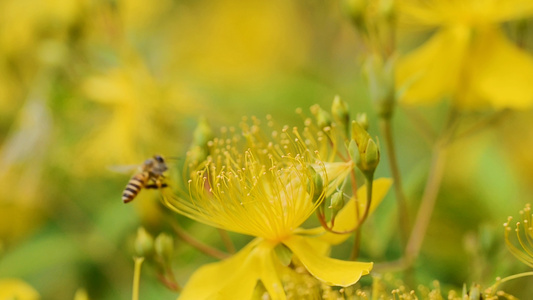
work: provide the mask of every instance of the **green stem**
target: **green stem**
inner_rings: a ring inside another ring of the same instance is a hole
[[[405,255],[407,266],[411,265],[419,254],[425,236],[433,213],[443,177],[446,158],[446,150],[453,138],[458,124],[457,119],[457,112],[453,107],[450,111],[445,129],[436,143],[434,147],[429,173],[429,176],[425,187],[420,206],[418,210],[415,222],[412,228],[411,234],[406,246]]]
[[[373,171],[364,174],[366,186],[366,204],[364,213],[361,219],[359,219],[355,236],[354,243],[351,254],[350,259],[353,260],[357,259],[360,249],[361,231],[361,227],[365,220],[367,219],[372,201],[373,177]],[[355,206],[358,206],[357,202]]]
[[[420,251],[436,202],[437,197],[441,184],[443,176],[446,157],[445,145],[442,143],[437,143],[434,150],[430,169],[428,181],[427,181],[422,199],[412,231],[406,247],[405,253],[408,264],[411,264],[418,255]]]
[[[381,130],[383,134],[391,172],[394,182],[394,189],[397,201],[398,211],[398,218],[402,247],[406,245],[409,232],[409,221],[407,205],[403,188],[401,176],[398,165],[392,131],[392,128],[390,119],[381,118],[380,121]]]
[[[203,243],[197,240],[191,236],[184,230],[183,230],[176,221],[172,222],[172,226],[177,235],[184,241],[193,247],[205,254],[218,259],[224,259],[229,257],[230,255],[217,249]]]
[[[140,283],[141,267],[144,260],[144,257],[134,257],[134,272],[133,285],[132,296],[132,300],[138,300],[139,298],[139,287]]]
[[[224,229],[217,228],[217,229],[224,244],[227,250],[230,254],[234,254],[236,252],[235,247],[227,231],[223,230]]]
[[[354,261],[358,258],[359,254],[360,247],[361,233],[360,227],[358,227],[355,233],[354,238],[354,243],[351,254],[350,255],[350,260]]]

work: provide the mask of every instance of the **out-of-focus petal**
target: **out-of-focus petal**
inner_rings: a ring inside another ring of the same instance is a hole
[[[312,275],[318,279],[328,284],[333,285],[346,287],[355,283],[359,280],[362,275],[370,274],[369,273],[374,263],[368,263],[348,261],[344,261],[327,257],[316,252],[308,242],[308,238],[296,235],[284,241],[284,244],[291,249],[301,262]]]
[[[489,28],[483,31],[478,32],[468,60],[468,75],[465,89],[459,93],[460,98],[457,104],[467,108],[474,108],[483,103],[490,104],[495,108],[501,108],[525,109],[533,106],[533,58],[510,42],[504,35],[502,31],[496,28]]]
[[[206,265],[200,268],[192,275],[178,299],[183,300],[222,299],[250,299],[260,275],[260,271],[261,263],[256,255],[252,255],[253,250],[261,240],[257,239],[251,242],[234,256],[223,261]]]
[[[25,282],[19,279],[2,279],[0,282],[0,299],[8,299],[31,300],[36,300],[41,298],[35,289]]]
[[[455,26],[440,29],[433,37],[417,49],[400,59],[397,67],[396,82],[399,91],[404,90],[400,100],[406,103],[414,104],[423,103],[434,103],[449,95],[455,91],[460,78],[460,72],[465,56],[466,51],[470,38],[470,32],[469,28],[462,26]]]
[[[492,13],[489,17],[491,22],[498,22],[498,23],[525,18],[533,14],[533,1],[529,0],[494,0],[491,5],[484,5],[490,7]]]

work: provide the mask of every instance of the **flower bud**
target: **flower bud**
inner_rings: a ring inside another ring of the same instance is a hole
[[[214,135],[212,130],[208,123],[207,122],[207,118],[204,117],[200,118],[199,122],[193,133],[193,140],[192,147],[197,146],[203,148],[207,147],[207,143],[211,140],[213,139]]]
[[[142,227],[139,227],[137,233],[137,234],[134,245],[135,245],[135,252],[137,256],[142,257],[147,257],[152,255],[154,250],[154,240],[152,236]]]
[[[334,218],[340,210],[344,207],[345,201],[345,197],[343,192],[341,191],[336,191],[331,197],[330,207],[332,210],[332,217]]]
[[[331,126],[332,122],[332,119],[329,113],[321,108],[321,107],[317,105],[313,105],[311,108],[312,113],[314,114],[317,122],[317,126],[321,129]]]
[[[313,197],[312,199],[313,203],[319,201],[322,196],[324,192],[324,182],[322,176],[318,173],[315,170],[312,166],[308,166],[309,174],[310,172],[312,182],[309,182],[309,191],[311,191],[311,189],[310,185],[313,184]]]
[[[356,116],[356,121],[364,130],[368,130],[369,126],[367,114],[365,113],[358,113]]]
[[[345,12],[349,17],[357,29],[363,32],[367,32],[366,22],[366,18],[367,14],[366,13],[368,5],[368,0],[343,0],[343,8]]]
[[[360,126],[358,122],[354,121],[352,123],[352,140],[349,145],[349,152],[352,159],[358,168],[366,175],[373,174],[379,162],[380,158],[380,151],[378,145],[371,138],[367,131]]]
[[[163,262],[167,263],[171,260],[174,249],[174,243],[173,238],[169,235],[165,233],[161,233],[156,237],[155,242],[155,251],[157,255],[161,258]]]
[[[378,10],[381,17],[386,21],[388,25],[392,27],[396,16],[396,7],[395,0],[380,0]]]
[[[187,160],[195,166],[202,162],[206,160],[209,153],[206,147],[194,146],[192,146],[187,153]]]
[[[370,97],[375,107],[377,113],[380,118],[390,119],[392,117],[395,101],[394,63],[394,57],[390,58],[385,64],[379,55],[371,55],[365,60],[364,69],[364,75],[368,86]]]
[[[334,120],[344,129],[346,134],[348,134],[349,124],[350,119],[348,105],[345,101],[341,100],[339,96],[336,96],[332,104],[332,108],[331,109]]]

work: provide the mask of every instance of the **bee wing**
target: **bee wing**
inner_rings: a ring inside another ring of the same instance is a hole
[[[140,165],[112,165],[107,167],[108,170],[115,173],[128,174],[130,174],[134,172],[134,171],[138,171],[142,168],[141,167]]]

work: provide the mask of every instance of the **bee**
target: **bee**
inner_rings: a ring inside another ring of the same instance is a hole
[[[163,182],[165,177],[163,173],[168,170],[168,168],[163,157],[159,155],[154,155],[154,157],[146,160],[140,167],[140,172],[136,173],[130,180],[126,186],[123,192],[122,197],[123,202],[126,203],[130,202],[135,199],[135,198],[141,190],[143,188],[150,189],[167,187],[167,184]]]

